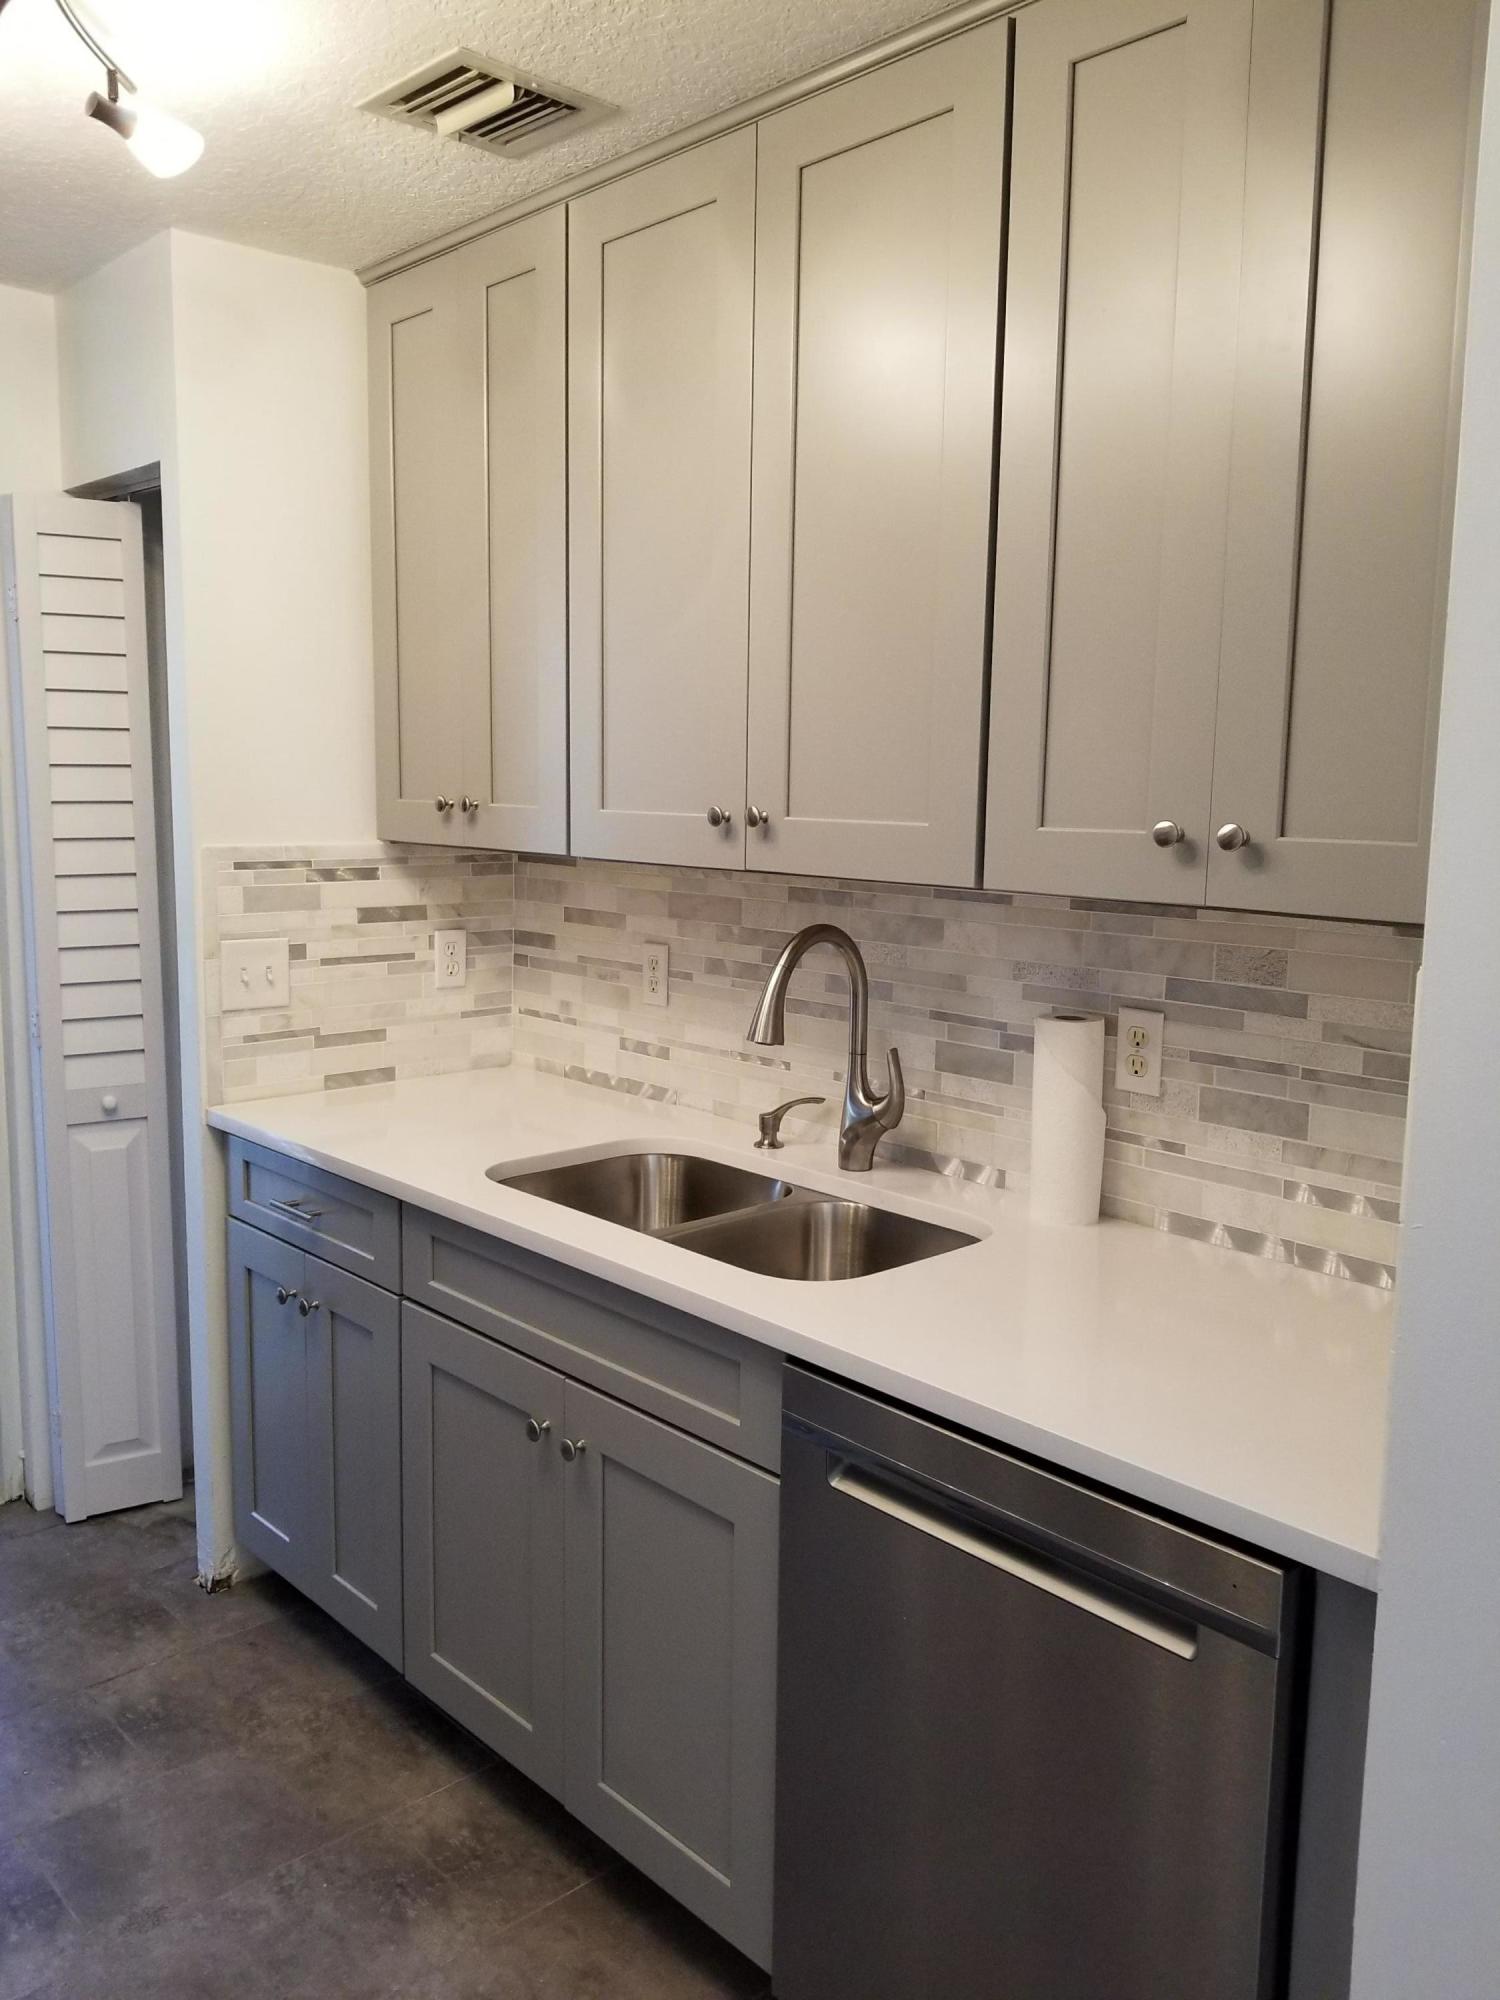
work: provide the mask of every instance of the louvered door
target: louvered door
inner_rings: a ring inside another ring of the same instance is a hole
[[[48,1348],[60,1509],[68,1519],[174,1497],[181,1491],[163,1010],[156,896],[151,757],[139,516],[131,505],[47,498],[1,503],[12,698],[17,719],[18,801],[37,1131],[48,1286]]]

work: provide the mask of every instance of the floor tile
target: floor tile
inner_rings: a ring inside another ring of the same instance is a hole
[[[13,1835],[104,1801],[147,1773],[148,1765],[141,1752],[129,1743],[93,1696],[84,1693],[39,1702],[0,1722],[0,1796],[5,1834]]]
[[[51,1510],[37,1511],[22,1499],[0,1505],[0,1542],[32,1535],[61,1525],[59,1516]]]
[[[0,1845],[0,2000],[20,2000],[47,1976],[50,1968],[80,1935],[80,1925],[39,1870],[17,1852],[13,1841]]]

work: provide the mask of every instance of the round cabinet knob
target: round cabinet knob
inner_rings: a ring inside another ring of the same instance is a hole
[[[298,1300],[298,1313],[305,1318],[310,1316],[320,1309],[320,1302],[315,1300],[310,1301],[304,1297]]]
[[[285,1305],[298,1296],[296,1288],[289,1288],[278,1285],[276,1295],[278,1304]]]
[[[106,1115],[113,1115],[118,1111],[119,1103],[117,1095],[110,1093],[104,1095],[101,1099],[101,1110]]]
[[[550,1420],[539,1420],[529,1416],[526,1421],[525,1429],[527,1438],[534,1443],[541,1441],[551,1428]]]
[[[478,799],[465,794],[460,801],[460,810],[467,815],[477,812],[480,803]]]
[[[732,813],[722,807],[715,805],[709,808],[706,815],[708,823],[715,828],[726,828],[732,823]]]
[[[436,810],[440,813],[447,813],[453,809],[453,800],[445,795],[440,795],[434,802]]]
[[[560,1450],[563,1460],[568,1463],[573,1463],[583,1455],[586,1449],[586,1440],[580,1438],[576,1441],[564,1438],[560,1444]]]
[[[747,826],[753,830],[768,830],[770,825],[771,817],[767,810],[755,806],[747,807],[746,818]]]
[[[1216,843],[1220,849],[1229,852],[1240,850],[1250,843],[1250,836],[1245,828],[1239,823],[1231,822],[1220,827],[1215,834]]]
[[[1185,837],[1183,827],[1176,820],[1165,819],[1155,823],[1151,830],[1151,838],[1158,847],[1169,848],[1181,843]]]

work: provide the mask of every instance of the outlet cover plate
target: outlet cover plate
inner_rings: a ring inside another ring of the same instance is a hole
[[[1118,1088],[1137,1095],[1160,1096],[1162,1091],[1162,1065],[1165,1017],[1161,1012],[1123,1007],[1119,1010],[1117,1053],[1115,1081]]]
[[[287,939],[225,940],[221,948],[221,1012],[279,1010],[289,1006],[289,944]]]
[[[439,990],[456,990],[465,987],[467,978],[467,938],[464,929],[447,929],[434,931],[434,970],[435,984]]]
[[[643,959],[642,1001],[645,1005],[665,1008],[669,1003],[669,948],[665,943],[649,942],[644,946]]]

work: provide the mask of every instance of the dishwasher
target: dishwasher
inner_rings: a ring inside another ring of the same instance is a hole
[[[1304,1573],[1217,1540],[796,1364],[787,1365],[783,1459],[775,1955],[777,2000],[1270,2000],[1281,1991],[1284,1843],[1298,1684],[1298,1613]]]

